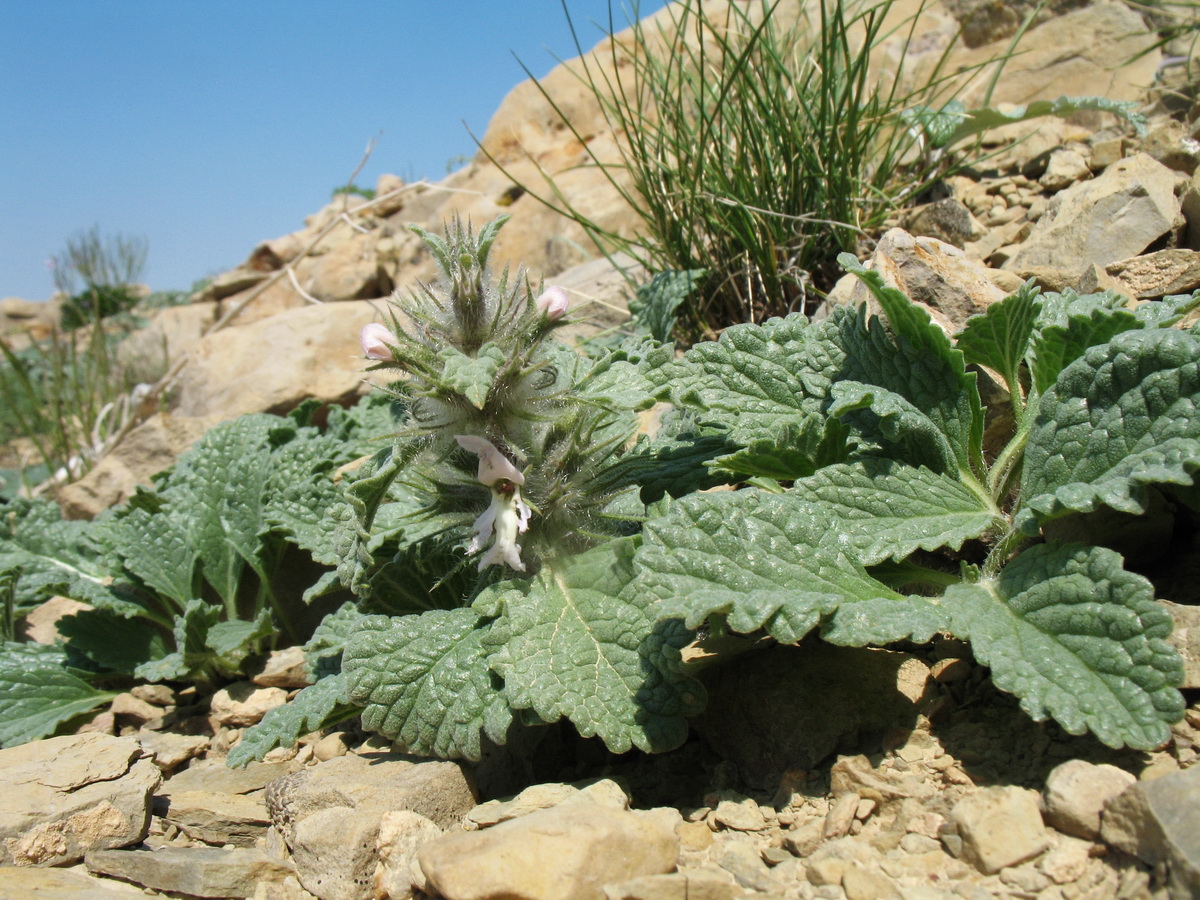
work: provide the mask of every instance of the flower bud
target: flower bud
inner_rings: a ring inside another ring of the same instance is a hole
[[[565,289],[560,286],[555,285],[546,289],[536,300],[536,306],[551,322],[559,319],[567,312],[570,302]]]
[[[364,354],[368,359],[383,360],[393,359],[389,348],[396,344],[395,336],[385,325],[378,323],[371,323],[363,327],[360,337],[360,343]]]

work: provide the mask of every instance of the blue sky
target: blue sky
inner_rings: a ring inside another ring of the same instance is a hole
[[[44,300],[54,289],[46,263],[74,235],[97,224],[103,232],[146,236],[150,250],[143,280],[156,290],[181,289],[240,263],[259,241],[295,231],[353,171],[371,138],[378,145],[356,183],[372,188],[381,173],[438,180],[475,148],[463,122],[480,137],[505,94],[525,77],[514,53],[538,77],[576,53],[566,14],[557,0],[0,0],[0,295]],[[584,49],[596,44],[609,20],[609,0],[566,0]],[[620,0],[612,0],[613,19],[619,31],[628,21]],[[643,0],[637,8],[643,16],[662,7],[665,0]]]

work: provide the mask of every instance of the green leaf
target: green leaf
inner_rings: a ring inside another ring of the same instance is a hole
[[[1025,106],[1016,106],[1003,110],[991,107],[983,107],[968,111],[960,100],[952,100],[938,110],[925,106],[915,106],[900,113],[901,120],[911,127],[918,127],[926,133],[931,149],[945,148],[999,126],[1049,115],[1065,118],[1077,112],[1097,110],[1110,113],[1125,119],[1143,136],[1146,132],[1146,119],[1138,111],[1138,103],[1114,100],[1098,96],[1064,96],[1051,100],[1037,100]]]
[[[238,743],[229,751],[226,764],[233,768],[240,768],[253,761],[262,760],[267,753],[278,747],[292,747],[304,735],[333,726],[357,715],[360,711],[359,707],[348,702],[345,696],[345,676],[336,673],[303,689],[285,705],[269,710],[261,721],[244,732]]]
[[[1054,384],[1063,370],[1091,347],[1107,343],[1117,334],[1142,328],[1144,323],[1129,310],[1109,305],[1114,295],[1102,295],[1070,296],[1056,303],[1056,295],[1046,295],[1046,320],[1039,322],[1029,354],[1033,388],[1036,393],[1043,394]]]
[[[774,436],[750,440],[744,448],[715,458],[710,465],[716,470],[744,477],[765,477],[780,481],[790,481],[808,476],[825,466],[844,461],[849,457],[852,447],[849,430],[839,419],[811,416],[798,422],[790,422],[782,425]]]
[[[1133,314],[1148,328],[1163,328],[1175,325],[1189,313],[1200,307],[1200,289],[1191,294],[1173,295],[1164,297],[1158,300],[1138,304],[1133,310]]]
[[[72,652],[81,654],[104,669],[131,675],[144,662],[163,657],[168,651],[162,631],[144,618],[125,617],[103,609],[81,611],[64,617],[56,625]]]
[[[478,612],[499,616],[484,639],[492,668],[504,679],[504,692],[513,709],[531,709],[546,723],[568,718],[583,737],[599,736],[612,752],[624,752],[635,746],[650,753],[674,749],[687,738],[686,716],[698,712],[703,691],[698,683],[680,673],[679,650],[691,637],[671,623],[656,623],[647,610],[644,595],[633,587],[632,557],[637,538],[614,540],[577,556],[555,561],[530,580],[498,583],[482,592],[473,606]]]
[[[344,494],[348,507],[334,507],[331,513],[339,518],[334,547],[339,557],[338,574],[344,584],[361,597],[369,594],[368,576],[374,563],[370,550],[371,530],[376,516],[387,499],[389,491],[396,479],[420,450],[420,444],[414,440],[379,451],[361,467],[356,477],[345,489]]]
[[[461,394],[478,409],[482,410],[498,373],[505,363],[503,351],[495,344],[489,343],[481,347],[475,357],[469,356],[454,347],[446,347],[437,354],[444,364],[441,381],[445,389]]]
[[[1057,382],[1044,396],[1030,434],[1022,474],[1022,506],[1015,519],[1027,534],[1036,534],[1041,523],[1071,512],[1088,512],[1102,504],[1123,512],[1144,513],[1146,486],[1160,484],[1190,485],[1200,462],[1200,339],[1173,329],[1123,332],[1107,344],[1092,348],[1064,370]]]
[[[1028,351],[1041,305],[1038,295],[1040,290],[1031,279],[1014,293],[1002,300],[989,306],[984,314],[971,317],[964,328],[957,336],[956,345],[964,354],[966,363],[990,367],[1003,377],[1011,394],[1020,394],[1019,374],[1020,366]]]
[[[745,490],[733,492],[691,495],[671,505],[666,516],[647,521],[636,558],[636,592],[656,602],[655,614],[661,618],[678,618],[694,629],[712,614],[724,615],[731,630],[748,634],[761,628],[780,641],[794,644],[841,609],[878,601],[896,604],[882,608],[900,613],[887,621],[891,631],[876,638],[881,642],[909,637],[924,641],[943,624],[927,602],[901,596],[873,579],[857,561],[844,552],[839,522],[821,508],[792,495]],[[844,628],[834,636],[853,643],[852,614],[848,612]]]
[[[982,447],[984,412],[976,385],[976,375],[965,370],[964,354],[955,348],[926,311],[896,289],[887,286],[879,274],[860,265],[851,254],[841,254],[838,262],[861,279],[886,313],[887,327],[876,317],[866,321],[864,310],[840,318],[840,342],[847,356],[832,391],[831,414],[840,415],[870,438],[881,440],[895,447],[906,462],[957,475],[963,480],[976,479],[983,470]]]
[[[116,692],[98,690],[68,669],[65,653],[61,647],[9,642],[0,647],[0,746],[9,747],[51,735],[64,722],[92,711],[115,696]]]
[[[724,425],[733,441],[743,444],[755,439],[768,438],[786,424],[800,422],[812,415],[820,415],[831,383],[843,363],[843,353],[836,342],[837,332],[832,320],[810,326],[801,314],[772,320],[761,325],[739,324],[726,329],[717,342],[698,343],[680,360],[672,360],[650,370],[646,375],[658,388],[660,398],[699,412],[703,422]]]
[[[1175,687],[1182,681],[1183,667],[1177,652],[1165,641],[1171,630],[1171,617],[1154,598],[1149,581],[1122,568],[1120,555],[1104,548],[1042,544],[1025,551],[993,578],[949,588],[943,599],[953,618],[952,633],[971,642],[976,659],[991,667],[994,684],[1020,698],[1022,708],[1038,722],[1052,716],[1071,735],[1088,730],[1108,746],[1151,750],[1170,739],[1169,723],[1180,719],[1185,704]]]
[[[887,460],[867,460],[823,468],[811,476],[795,482],[791,493],[837,518],[840,531],[858,562],[869,567],[890,558],[899,561],[917,550],[960,549],[965,541],[975,539],[1005,524],[1002,515],[992,504],[949,476]]]
[[[643,328],[654,339],[663,343],[668,342],[676,324],[676,311],[687,299],[697,287],[706,270],[702,269],[659,272],[648,282],[637,289],[635,298],[630,301],[629,308],[634,320],[635,327]]]
[[[141,508],[135,508],[109,523],[106,529],[106,538],[119,555],[125,568],[157,593],[173,601],[173,608],[181,610],[195,597],[195,571],[200,555],[199,549],[189,541],[186,534],[168,514],[152,514]]]
[[[221,619],[224,611],[221,606],[208,603],[199,599],[192,599],[175,619],[173,630],[176,650],[164,657],[144,663],[135,670],[135,676],[152,682],[172,680],[184,680],[209,676],[208,667],[213,661],[213,652],[209,645],[209,633]]]
[[[467,607],[392,618],[373,616],[361,621],[361,630],[346,645],[343,657],[348,699],[362,707],[363,726],[402,744],[408,751],[420,755],[479,760],[481,751],[481,733],[501,745],[513,718],[496,677],[489,669],[482,640],[489,628],[486,619]]]

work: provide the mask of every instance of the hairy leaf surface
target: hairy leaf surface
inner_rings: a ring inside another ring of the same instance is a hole
[[[945,475],[887,460],[865,460],[861,462],[830,466],[794,483],[792,493],[835,517],[858,562],[869,567],[890,558],[899,561],[919,549],[931,551],[943,548],[959,550],[965,541],[977,538],[1004,523],[997,508],[955,479]]]
[[[1039,290],[1031,280],[1008,297],[989,306],[984,314],[971,317],[957,337],[956,345],[964,354],[966,362],[991,368],[1004,378],[1011,394],[1019,390],[1019,368],[1028,351],[1042,303],[1038,297]]]
[[[1101,503],[1121,512],[1140,513],[1145,511],[1145,486],[1156,484],[1190,485],[1200,462],[1200,339],[1173,329],[1122,332],[1107,344],[1091,348],[1067,368],[1043,398],[1029,438],[1022,477],[1023,499],[1016,523],[1027,533],[1036,533],[1040,523],[1070,512],[1089,512]]]
[[[358,714],[361,708],[348,702],[345,696],[345,676],[336,673],[304,688],[288,704],[269,710],[261,721],[244,732],[240,741],[228,753],[227,764],[231,767],[240,768],[253,761],[262,760],[267,753],[278,747],[293,747],[302,736],[337,724]]]
[[[1042,544],[1025,551],[991,580],[951,587],[944,595],[955,635],[970,640],[977,660],[991,667],[994,684],[1020,698],[1022,708],[1037,721],[1052,717],[1072,735],[1089,730],[1108,746],[1152,749],[1170,738],[1169,723],[1178,719],[1184,703],[1176,688],[1184,674],[1179,656],[1165,640],[1171,629],[1171,617],[1154,599],[1149,581],[1122,568],[1120,555],[1104,548]]]
[[[632,587],[632,556],[637,538],[612,541],[575,557],[556,561],[530,581],[501,583],[482,592],[474,609],[498,617],[484,640],[492,667],[504,680],[504,692],[515,709],[531,709],[547,723],[566,717],[584,737],[599,736],[613,752],[624,752],[634,746],[647,751],[664,751],[679,746],[687,736],[686,716],[697,711],[703,692],[699,684],[679,673],[679,650],[690,638],[681,628],[656,621],[648,613],[643,595]]]
[[[360,632],[346,644],[342,666],[347,679],[347,698],[361,707],[364,727],[397,741],[414,754],[479,760],[482,733],[494,742],[502,745],[513,715],[502,693],[500,680],[489,670],[482,639],[490,628],[487,620],[469,607],[391,618],[376,615],[362,620]]]
[[[671,505],[666,515],[647,522],[641,547],[636,554],[637,591],[656,601],[655,612],[662,619],[678,618],[694,629],[711,615],[724,615],[731,630],[748,633],[762,628],[781,642],[795,643],[823,622],[833,626],[845,612],[843,629],[833,632],[840,642],[853,643],[861,629],[852,609],[860,603],[885,604],[880,608],[890,614],[875,632],[878,640],[925,639],[939,626],[927,603],[897,594],[874,579],[844,550],[840,523],[826,511],[795,496],[744,490],[738,492],[691,496]]]
[[[60,647],[28,643],[5,643],[0,650],[0,746],[9,747],[51,735],[59,725],[72,718],[89,712],[112,699],[118,692],[98,690],[67,667],[66,652]]]

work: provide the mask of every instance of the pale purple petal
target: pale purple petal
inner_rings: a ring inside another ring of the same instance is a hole
[[[554,321],[562,317],[568,310],[570,301],[565,289],[560,286],[555,285],[548,288],[535,300],[536,308],[546,315],[549,320]]]
[[[394,335],[385,325],[378,323],[370,323],[363,328],[359,338],[364,355],[369,359],[388,360],[392,359],[390,348],[395,345],[396,339]]]

